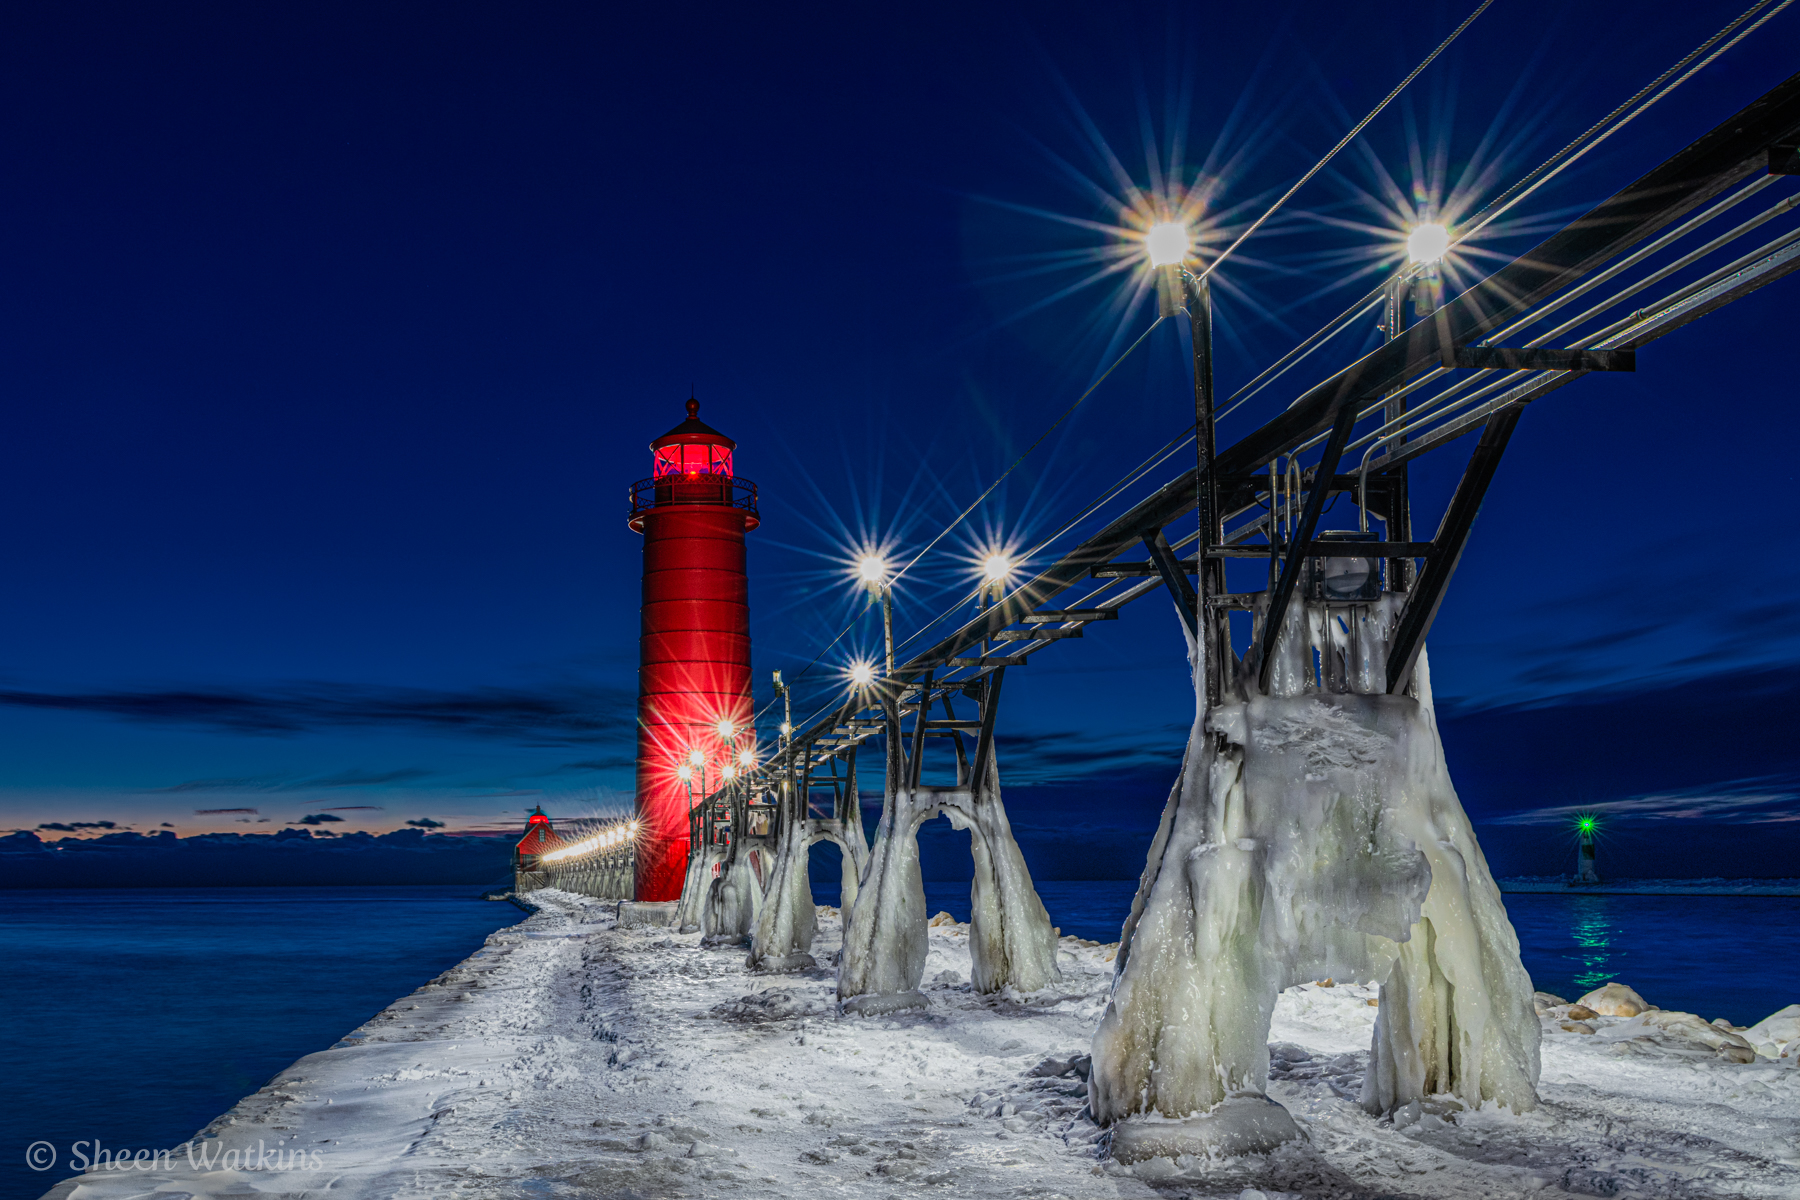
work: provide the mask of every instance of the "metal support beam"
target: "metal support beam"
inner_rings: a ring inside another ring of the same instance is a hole
[[[843,791],[837,802],[835,816],[841,822],[848,822],[854,810],[859,809],[860,803],[857,780],[857,758],[856,751],[854,747],[845,755],[846,767]]]
[[[1489,346],[1456,346],[1454,350],[1452,367],[1473,369],[1636,372],[1636,350],[1608,349],[1560,349],[1549,347],[1518,348]]]
[[[1511,408],[1491,416],[1446,512],[1435,540],[1438,551],[1428,562],[1402,613],[1388,651],[1388,692],[1399,693],[1408,683],[1419,653],[1462,554],[1486,492],[1523,409]]]
[[[908,776],[907,791],[917,791],[921,776],[924,741],[928,720],[929,701],[931,693],[932,670],[927,668],[921,686],[921,702],[916,713],[911,752],[908,762]]]
[[[1313,541],[1304,546],[1304,554],[1315,557],[1374,557],[1407,558],[1429,557],[1437,552],[1433,542],[1347,541]]]
[[[969,766],[962,735],[964,727],[973,732],[978,732],[981,723],[977,720],[972,722],[961,721],[956,718],[951,702],[950,694],[947,690],[941,697],[945,719],[933,724],[941,726],[949,726],[956,757],[958,787],[966,787],[969,776]]]
[[[986,682],[981,699],[980,728],[968,785],[972,792],[982,786],[989,762],[992,758],[994,729],[1004,672],[1002,668],[991,673]]]
[[[1174,554],[1162,529],[1143,534],[1141,539],[1151,555],[1151,560],[1177,607],[1183,624],[1190,636],[1197,640],[1201,634],[1197,614],[1197,594]]]
[[[1308,543],[1312,542],[1329,487],[1314,487],[1308,494],[1299,524],[1294,531],[1280,575],[1274,587],[1265,623],[1259,672],[1259,687],[1265,694],[1270,686],[1275,645],[1281,630],[1286,608],[1294,592]],[[1334,476],[1345,444],[1357,419],[1357,403],[1348,399],[1339,409],[1316,474],[1317,480],[1328,480]]]
[[[1184,292],[1190,321],[1196,441],[1196,511],[1200,550],[1223,539],[1216,464],[1215,397],[1210,286],[1207,280],[1183,273]],[[1209,709],[1220,702],[1223,677],[1222,654],[1229,645],[1229,619],[1209,608],[1206,601],[1225,591],[1224,563],[1197,555],[1198,590],[1187,590],[1185,573],[1173,576],[1182,587],[1164,581],[1181,606],[1185,621],[1191,611],[1190,629],[1195,632],[1200,662],[1204,664],[1204,703]]]

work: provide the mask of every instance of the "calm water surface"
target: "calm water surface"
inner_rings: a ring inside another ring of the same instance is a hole
[[[514,905],[474,900],[475,886],[421,887],[0,891],[0,1068],[14,1098],[0,1113],[0,1197],[34,1197],[70,1172],[31,1172],[23,1159],[29,1143],[52,1142],[65,1164],[72,1142],[99,1138],[108,1148],[157,1149],[178,1144],[299,1057],[327,1047],[384,1007],[475,951],[489,932],[525,917]]]

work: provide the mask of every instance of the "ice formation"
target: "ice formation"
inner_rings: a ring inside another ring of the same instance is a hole
[[[1114,1129],[1113,1153],[1122,1161],[1186,1153],[1264,1151],[1298,1135],[1291,1118],[1267,1097],[1269,1019],[1279,990],[1321,976],[1383,980],[1363,1105],[1383,1114],[1430,1095],[1448,1093],[1469,1106],[1492,1099],[1518,1112],[1535,1106],[1540,1032],[1516,937],[1447,773],[1431,707],[1428,665],[1421,653],[1410,696],[1385,694],[1385,640],[1394,612],[1386,597],[1339,620],[1342,610],[1292,603],[1278,647],[1270,696],[1241,685],[1238,697],[1195,719],[1183,765],[1156,834],[1118,953],[1114,992],[1095,1036],[1089,1090],[1093,1117]],[[1207,668],[1190,638],[1197,690]]]
[[[784,811],[770,885],[756,920],[747,964],[754,969],[779,972],[806,969],[817,965],[809,950],[816,935],[816,911],[811,895],[806,858],[812,838],[806,822]]]
[[[1800,1003],[1784,1007],[1745,1031],[1744,1037],[1762,1056],[1773,1059],[1791,1056],[1800,1057]]]
[[[1011,985],[1021,991],[1035,991],[1058,979],[1055,934],[1010,829],[1000,797],[998,767],[991,755],[983,786],[972,789],[905,788],[898,713],[890,701],[883,813],[854,908],[846,908],[847,926],[839,964],[838,993],[843,1011],[870,1014],[923,1006],[922,981],[927,945],[927,919],[917,840],[919,825],[940,814],[948,816],[957,828],[969,830],[975,866],[971,925],[972,981],[977,992],[994,992]]]
[[[712,946],[736,945],[748,943],[763,901],[763,884],[767,873],[763,850],[751,846],[738,853],[728,853],[718,873],[706,891],[701,917],[702,944]]]
[[[1056,963],[1057,937],[1014,838],[1001,800],[997,753],[990,752],[984,784],[971,793],[957,792],[944,795],[943,813],[956,828],[970,830],[974,873],[971,891],[970,949],[972,958],[971,981],[977,993],[993,993],[1009,985],[1022,992],[1033,992],[1059,979]]]
[[[816,932],[816,914],[811,894],[808,855],[811,846],[822,839],[836,843],[842,852],[840,907],[848,913],[855,905],[859,878],[869,856],[856,795],[854,764],[843,787],[847,801],[839,806],[843,815],[829,820],[804,817],[804,799],[797,800],[781,822],[780,841],[771,881],[755,926],[747,965],[759,971],[780,972],[808,969],[817,965],[810,951]]]
[[[689,933],[699,931],[711,882],[717,872],[722,870],[725,859],[725,848],[714,845],[705,845],[691,849],[687,872],[677,910],[676,923],[680,932]]]

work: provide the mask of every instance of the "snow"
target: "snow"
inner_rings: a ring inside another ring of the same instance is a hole
[[[325,1050],[300,1060],[203,1131],[192,1168],[178,1147],[167,1171],[95,1171],[52,1190],[56,1200],[329,1195],[352,1200],[428,1197],[884,1197],[901,1194],[1090,1198],[1180,1196],[1228,1200],[1256,1188],[1269,1200],[1396,1195],[1449,1198],[1590,1195],[1788,1198],[1800,1193],[1800,1073],[1789,1058],[1740,1063],[1633,1018],[1595,1018],[1595,1035],[1565,1033],[1546,1015],[1540,1108],[1524,1115],[1433,1096],[1379,1119],[1359,1103],[1379,994],[1372,984],[1309,982],[1282,991],[1272,1008],[1268,1094],[1291,1114],[1303,1136],[1270,1154],[1217,1160],[1157,1158],[1128,1167],[1102,1157],[1106,1135],[1084,1116],[1083,1054],[1109,995],[1115,946],[1059,939],[1060,984],[1035,993],[972,991],[969,927],[941,917],[927,927],[922,1009],[879,1018],[837,1016],[830,964],[839,949],[839,914],[818,909],[817,970],[777,976],[750,974],[741,949],[704,950],[696,933],[615,928],[613,904],[557,892],[538,892],[539,914],[492,936],[484,949]],[[280,1152],[318,1151],[319,1169],[274,1170]]]

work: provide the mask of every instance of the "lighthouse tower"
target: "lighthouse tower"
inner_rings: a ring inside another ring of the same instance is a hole
[[[733,474],[734,441],[699,420],[699,401],[688,399],[686,420],[652,443],[653,475],[632,485],[630,527],[644,535],[635,808],[640,823],[634,897],[641,901],[669,901],[680,897],[689,850],[689,804],[718,786],[730,752],[750,748],[752,711],[745,534],[759,525],[754,484]],[[699,756],[687,782],[677,772]]]

